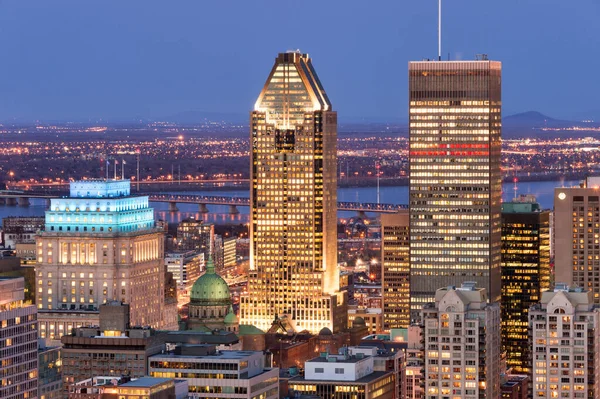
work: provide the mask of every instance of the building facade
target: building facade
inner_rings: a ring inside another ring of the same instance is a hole
[[[211,254],[214,242],[214,225],[210,223],[204,223],[203,220],[192,218],[191,217],[183,220],[177,225],[177,250],[191,250],[203,252],[205,259],[208,259],[209,254]]]
[[[501,294],[500,256],[501,236],[501,175],[500,162],[501,140],[501,63],[487,60],[486,55],[475,61],[425,61],[409,63],[410,118],[409,139],[410,182],[409,199],[410,212],[411,308],[415,317],[424,304],[433,301],[437,288],[451,285],[460,286],[463,281],[475,281],[479,287],[486,288],[491,301],[499,301]]]
[[[333,397],[341,399],[372,399],[381,398],[392,399],[396,397],[396,374],[393,370],[387,371],[375,370],[375,357],[367,355],[358,350],[354,356],[347,353],[337,355],[323,353],[321,357],[311,359],[305,363],[305,375],[292,378],[288,381],[290,397],[307,395],[313,397]]]
[[[6,399],[38,398],[38,352],[36,308],[32,305],[25,305],[24,300],[24,278],[0,278],[0,374],[1,378],[0,397]]]
[[[532,306],[529,312],[532,351],[533,355],[531,361],[533,385],[533,398],[595,398],[599,396],[600,368],[598,360],[600,344],[600,322],[598,305],[594,304],[594,299],[591,291],[585,291],[581,288],[570,288],[565,284],[557,283],[555,289],[543,293],[539,304]]]
[[[131,304],[131,323],[135,326],[162,327],[164,300],[164,249],[163,232],[154,228],[154,210],[148,206],[148,196],[130,196],[130,180],[90,180],[71,182],[69,198],[51,199],[50,210],[46,211],[45,230],[40,232],[36,238],[37,254],[36,274],[37,282],[37,302],[40,324],[40,337],[55,340],[81,326],[98,325],[98,307],[108,301],[117,300]]]
[[[2,227],[3,241],[5,248],[15,248],[17,244],[23,244],[34,243],[37,232],[44,229],[44,223],[45,221],[43,217],[33,216],[29,216],[25,217],[6,217],[2,219]]]
[[[594,303],[600,304],[600,282],[598,277],[600,273],[600,189],[598,189],[598,178],[588,178],[581,187],[556,188],[554,195],[554,225],[555,281],[559,281],[571,286],[577,286],[593,292]]]
[[[461,288],[450,287],[438,289],[435,298],[435,304],[428,304],[422,309],[423,331],[425,346],[425,398],[430,399],[449,397],[456,399],[497,399],[500,395],[500,308],[498,303],[489,304],[485,288],[476,288],[474,282],[464,282]]]
[[[251,399],[251,398],[274,399],[279,398],[279,369],[266,367],[263,353],[251,351],[229,351],[225,350],[217,352],[214,347],[190,345],[177,347],[172,353],[157,354],[149,358],[149,375],[153,377],[183,379],[188,380],[189,398],[206,398],[204,397]]]
[[[502,326],[501,330],[503,351],[507,353],[507,366],[517,374],[530,372],[529,365],[530,352],[528,342],[528,312],[530,307],[540,301],[542,292],[550,289],[550,211],[542,211],[534,197],[522,197],[517,201],[502,203],[502,256],[501,260],[502,282]]]
[[[129,324],[130,306],[119,302],[112,302],[101,306],[99,326],[95,327],[84,327],[75,329],[72,335],[66,335],[62,337],[63,389],[65,393],[70,391],[72,386],[78,382],[94,376],[108,376],[119,377],[125,374],[131,378],[139,378],[148,374],[147,359],[150,355],[159,353],[165,349],[164,339],[157,335],[155,331],[149,328],[131,328]]]
[[[169,252],[165,254],[164,263],[168,272],[172,273],[177,285],[177,300],[179,305],[182,306],[189,302],[190,294],[191,289],[194,283],[200,276],[201,272],[205,267],[204,253],[192,250],[190,251],[185,251]]]
[[[382,241],[381,256],[382,278],[382,294],[384,325],[385,330],[400,328],[408,328],[411,322],[410,313],[410,278],[409,213],[407,209],[394,214],[381,214],[381,221]]]
[[[339,291],[339,272],[337,266],[337,188],[336,161],[337,117],[307,54],[288,52],[279,54],[251,115],[251,179],[250,268],[247,295],[241,296],[241,324],[251,324],[265,331],[269,329],[276,315],[286,315],[294,324],[297,331],[306,330],[316,333],[326,326],[335,332],[344,328],[346,316],[344,311],[345,297]]]

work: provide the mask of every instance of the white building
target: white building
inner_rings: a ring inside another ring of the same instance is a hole
[[[424,325],[425,353],[425,394],[427,399],[446,397],[456,399],[493,399],[497,399],[500,394],[500,308],[498,303],[489,304],[486,288],[476,288],[474,282],[465,282],[460,288],[450,287],[438,289],[435,298],[435,302],[424,306],[422,312],[422,318]]]
[[[29,398],[36,398],[38,393],[38,352],[37,331],[36,310],[35,306],[24,305],[24,278],[0,278],[0,383],[0,398],[6,399]]]
[[[305,364],[305,376],[297,376],[289,380],[290,395],[307,395],[325,398],[331,397],[350,398],[355,397],[367,399],[392,399],[397,397],[397,383],[398,371],[393,368],[387,371],[385,364],[381,364],[382,358],[378,359],[378,348],[352,347],[342,351],[339,355],[324,353],[319,357],[309,360]]]
[[[555,290],[543,292],[540,303],[531,307],[529,313],[529,324],[532,341],[533,362],[532,366],[533,386],[533,398],[597,398],[600,394],[599,388],[600,380],[600,369],[598,355],[600,349],[599,308],[594,303],[594,298],[591,291],[584,292],[581,288],[570,288],[565,284],[557,283]]]
[[[177,347],[173,353],[153,355],[148,360],[150,377],[184,379],[188,381],[189,397],[196,398],[212,397],[248,399],[252,398],[269,399],[277,399],[279,395],[279,368],[266,368],[264,354],[256,351],[217,351],[214,346],[202,345],[183,345]]]

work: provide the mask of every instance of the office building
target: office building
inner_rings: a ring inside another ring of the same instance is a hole
[[[594,302],[592,291],[584,291],[581,287],[571,288],[563,283],[557,283],[554,289],[543,293],[539,304],[532,306],[529,312],[532,352],[533,356],[531,362],[532,370],[533,398],[597,398],[600,394],[600,368],[599,357],[600,339],[599,308]]]
[[[236,266],[237,262],[236,251],[237,239],[234,237],[227,237],[223,239],[223,258],[224,258],[223,262],[225,268],[232,267]]]
[[[381,308],[362,308],[355,305],[348,305],[348,318],[347,325],[349,329],[352,326],[355,319],[359,318],[363,320],[368,329],[368,334],[378,334],[384,332],[384,315]]]
[[[596,177],[587,179],[580,187],[556,188],[554,194],[554,223],[555,281],[559,281],[571,286],[577,286],[593,292],[594,303],[600,304],[600,282],[598,277],[600,273],[600,191],[598,187],[600,179]]]
[[[187,381],[162,378],[145,377],[137,378],[106,376],[96,376],[78,382],[72,385],[68,395],[68,399],[179,399],[188,399]]]
[[[500,308],[498,303],[488,303],[486,288],[476,288],[475,282],[465,282],[460,288],[450,287],[438,289],[436,293],[435,302],[427,305],[422,309],[423,333],[425,345],[425,394],[427,399],[450,397],[454,399],[497,399],[500,395]]]
[[[337,265],[337,171],[336,161],[337,117],[307,54],[294,51],[279,54],[251,114],[251,177],[250,268],[247,294],[241,297],[241,324],[251,324],[266,332],[277,315],[287,315],[298,331],[305,330],[316,333],[326,326],[336,332],[344,328],[346,321],[344,295],[339,292],[339,273]]]
[[[34,243],[37,232],[44,229],[44,217],[30,216],[24,217],[6,217],[2,219],[2,227],[3,243],[5,248],[15,249],[17,244],[23,244]]]
[[[409,217],[408,209],[394,214],[381,214],[381,221],[382,241],[381,256],[382,278],[382,294],[384,325],[385,330],[401,328],[407,328],[410,324],[410,294]]]
[[[512,202],[506,202],[502,204],[502,252],[501,262],[502,282],[502,325],[501,330],[503,351],[507,354],[506,365],[516,373],[529,373],[528,317],[529,308],[540,301],[542,292],[550,289],[550,211],[542,211],[539,205],[532,196],[523,196]]]
[[[132,378],[139,378],[148,374],[147,363],[147,358],[154,354],[159,353],[165,349],[164,339],[158,336],[156,332],[149,328],[136,327],[132,328],[129,324],[130,306],[119,302],[111,302],[100,306],[100,318],[98,327],[84,327],[75,329],[73,335],[66,335],[62,336],[63,386],[64,392],[68,392],[71,386],[77,382],[95,376],[117,376],[126,375]]]
[[[38,351],[36,310],[35,306],[24,304],[24,278],[0,278],[0,373],[1,377],[0,398],[7,399],[37,398],[38,392]]]
[[[45,347],[42,340],[40,340],[40,345],[38,349],[38,399],[63,399],[62,373],[62,361],[60,347]]]
[[[163,328],[164,288],[164,248],[163,233],[154,227],[154,210],[148,205],[148,196],[130,196],[130,180],[87,180],[70,183],[70,197],[53,199],[46,215],[45,230],[40,232],[36,237],[37,255],[36,275],[37,279],[37,303],[40,323],[40,337],[55,340],[81,326],[98,325],[98,306],[114,299],[131,305],[131,325]]]
[[[501,62],[489,61],[485,55],[474,61],[425,61],[409,63],[410,118],[409,139],[410,178],[409,183],[411,276],[410,281],[411,312],[416,316],[424,304],[433,301],[437,288],[451,285],[458,286],[465,281],[475,281],[478,287],[485,288],[492,302],[499,301],[501,296],[500,252],[501,242]]]
[[[375,371],[375,356],[367,355],[359,351],[354,356],[346,352],[338,355],[324,353],[319,357],[310,360],[305,363],[305,375],[292,378],[288,381],[290,397],[308,395],[312,397],[334,397],[342,399],[360,398],[367,399],[374,399],[381,398],[392,399],[396,397],[396,374],[393,370],[387,371]]]
[[[177,289],[177,300],[179,305],[182,306],[189,302],[190,294],[191,289],[194,283],[200,276],[201,271],[205,269],[204,253],[191,250],[189,251],[178,251],[165,253],[164,263],[168,272],[172,273],[176,283]]]
[[[204,397],[249,399],[253,398],[274,399],[279,398],[279,370],[275,368],[266,368],[265,363],[265,357],[262,352],[244,351],[216,351],[214,346],[204,345],[180,345],[172,352],[154,355],[149,358],[149,375],[153,377],[184,379],[188,382],[189,397],[194,398],[206,398]]]
[[[214,224],[202,222],[203,220],[191,217],[183,220],[177,225],[177,250],[192,250],[202,252],[206,260],[211,253],[214,243]]]

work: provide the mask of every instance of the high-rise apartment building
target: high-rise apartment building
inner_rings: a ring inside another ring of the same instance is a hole
[[[408,328],[410,324],[410,301],[409,226],[409,213],[407,209],[394,214],[381,214],[382,246],[381,266],[382,270],[382,294],[384,325],[385,330],[400,328]]]
[[[566,284],[557,283],[555,289],[543,293],[539,304],[533,305],[529,312],[532,352],[533,356],[531,361],[533,390],[533,398],[597,398],[600,393],[600,365],[599,361],[600,335],[600,310],[596,304],[591,291],[585,291],[581,288],[569,288]]]
[[[576,286],[592,291],[594,303],[600,304],[600,192],[598,188],[600,178],[588,178],[580,187],[556,188],[554,195],[554,227],[555,280],[565,283],[571,286]]]
[[[269,329],[277,315],[286,315],[298,330],[306,330],[316,333],[326,326],[336,332],[345,326],[345,298],[339,291],[339,277],[337,265],[337,190],[336,159],[337,117],[307,54],[293,51],[279,54],[251,114],[251,178],[250,269],[247,295],[241,297],[241,324],[251,324],[265,331]]]
[[[507,355],[506,364],[516,373],[530,373],[529,362],[530,351],[528,343],[528,311],[531,306],[540,301],[542,292],[550,289],[550,211],[543,211],[533,196],[523,196],[512,202],[506,202],[502,204],[502,259],[501,263],[502,281],[502,298],[501,302],[502,314],[502,346]]]
[[[410,131],[410,184],[409,201],[410,209],[411,309],[415,315],[425,303],[433,301],[437,287],[453,285],[459,286],[463,281],[475,281],[479,287],[486,288],[490,301],[500,301],[501,187],[500,153],[501,149],[501,63],[489,60],[482,55],[478,61],[425,61],[409,63]]]
[[[489,299],[485,288],[476,288],[474,282],[466,282],[459,288],[450,287],[438,289],[435,298],[435,303],[428,304],[422,309],[423,331],[425,346],[425,399],[445,398],[462,399],[497,399],[500,395],[500,307],[498,303],[488,303]]]
[[[154,210],[148,206],[148,196],[130,196],[130,180],[88,180],[72,182],[70,186],[70,197],[52,199],[50,208],[46,213],[45,230],[39,233],[36,239],[37,255],[36,275],[37,281],[37,302],[40,327],[40,338],[59,339],[79,326],[98,325],[98,307],[108,301],[117,300],[131,304],[131,325],[139,326],[163,327],[164,288],[164,247],[163,232],[154,227]]]
[[[37,331],[36,310],[35,306],[24,304],[24,278],[0,278],[0,397],[5,399],[38,398],[38,352]]]

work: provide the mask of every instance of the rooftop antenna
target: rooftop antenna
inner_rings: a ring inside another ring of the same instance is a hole
[[[441,35],[442,29],[442,0],[438,0],[438,61],[441,61],[441,59],[442,49],[441,51],[442,43]]]

